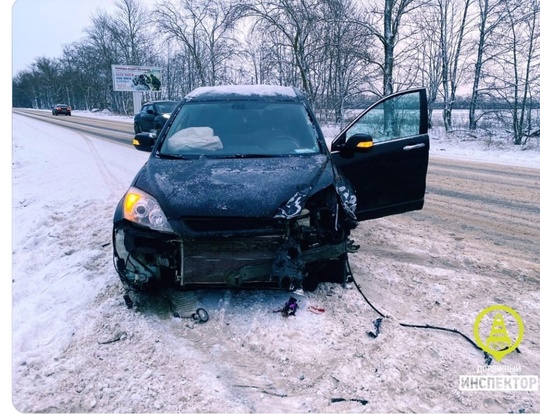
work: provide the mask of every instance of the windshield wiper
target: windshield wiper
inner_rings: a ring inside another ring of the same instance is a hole
[[[269,158],[283,156],[279,154],[235,154],[230,156],[232,158]]]
[[[156,154],[159,158],[166,159],[180,159],[184,160],[191,159],[207,158],[218,159],[224,159],[231,158],[229,159],[240,158],[263,158],[286,157],[291,154],[227,154],[190,154],[189,156],[177,154],[166,154],[158,152]]]
[[[190,158],[183,155],[177,154],[166,154],[158,152],[157,153],[156,155],[160,158],[167,159],[181,159],[185,160]]]

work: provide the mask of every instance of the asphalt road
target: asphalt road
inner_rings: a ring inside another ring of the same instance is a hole
[[[458,233],[465,238],[480,240],[490,244],[488,249],[500,251],[500,255],[517,257],[535,262],[540,258],[540,169],[537,169],[451,160],[432,157],[429,164],[425,206],[421,213],[412,215],[418,221],[429,220],[442,231]]]
[[[96,136],[100,138],[126,145],[130,145],[134,135],[133,125],[130,123],[120,122],[116,120],[112,120],[89,117],[78,116],[72,113],[72,116],[60,115],[55,116],[48,111],[28,109],[14,108],[13,113],[22,115],[67,128],[75,131],[82,132]]]

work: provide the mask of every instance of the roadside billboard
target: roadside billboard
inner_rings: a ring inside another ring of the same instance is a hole
[[[115,91],[160,91],[161,87],[161,71],[160,67],[120,65],[112,65],[113,89]]]

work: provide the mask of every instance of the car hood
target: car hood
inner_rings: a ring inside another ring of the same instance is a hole
[[[288,201],[298,199],[303,204],[310,195],[332,184],[333,176],[331,163],[326,155],[321,154],[311,156],[254,158],[174,160],[151,157],[141,170],[134,183],[135,186],[154,196],[170,219],[179,219],[183,217],[274,217]]]

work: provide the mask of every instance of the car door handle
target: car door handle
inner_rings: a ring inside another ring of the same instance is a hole
[[[408,145],[403,148],[404,151],[408,151],[425,147],[425,143],[421,143],[413,145]]]

